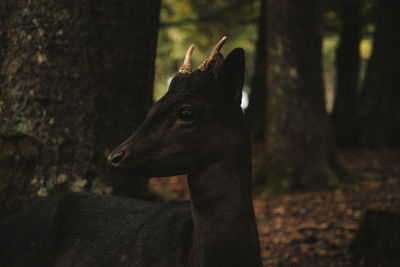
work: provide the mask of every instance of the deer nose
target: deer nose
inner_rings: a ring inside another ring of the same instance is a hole
[[[111,155],[109,156],[108,161],[109,165],[114,166],[112,167],[117,167],[124,157],[125,155],[125,151],[122,151],[117,153],[113,155]]]

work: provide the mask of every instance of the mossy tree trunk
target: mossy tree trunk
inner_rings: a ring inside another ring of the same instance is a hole
[[[350,147],[356,145],[355,137],[356,138],[354,126],[355,126],[357,101],[357,92],[360,66],[359,45],[361,37],[361,0],[348,0],[342,2],[340,13],[341,24],[339,45],[336,54],[337,82],[336,87],[334,107],[331,118],[333,123],[333,127],[336,139],[336,144],[343,147]]]
[[[1,2],[0,63],[0,203],[2,216],[15,210],[36,197],[67,189],[77,191],[86,190],[96,192],[139,196],[146,192],[147,180],[123,180],[106,168],[106,155],[117,145],[130,135],[134,128],[144,117],[152,101],[153,72],[159,17],[160,1],[101,1],[10,0]]]
[[[267,19],[266,21],[267,12],[266,8],[267,4],[267,0],[261,0],[260,17],[258,23],[258,38],[256,50],[255,66],[254,75],[251,82],[251,91],[248,108],[246,110],[246,120],[253,140],[260,141],[264,139],[265,133],[265,122],[266,100],[267,86],[266,82],[267,70],[267,60],[266,56],[267,50],[266,42],[267,36],[266,30],[267,26]]]
[[[265,145],[266,155],[258,165],[259,169],[256,175],[256,182],[265,182],[270,191],[283,191],[304,190],[335,187],[338,182],[338,165],[331,130],[325,108],[321,60],[321,38],[317,27],[319,10],[317,0],[298,1],[294,0],[269,0],[267,5],[268,31],[267,43],[268,47],[267,60],[268,69],[267,78],[267,109]]]
[[[399,47],[400,39],[399,29],[400,21],[396,6],[396,2],[382,0],[378,2],[376,30],[374,36],[374,42],[372,55],[369,61],[365,80],[362,89],[362,94],[360,102],[358,114],[359,124],[358,131],[359,145],[363,147],[392,147],[400,145],[400,77],[399,73],[400,67],[400,51]]]

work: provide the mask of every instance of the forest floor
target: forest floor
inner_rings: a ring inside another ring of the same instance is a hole
[[[265,267],[270,266],[351,266],[351,260],[348,251],[349,246],[356,233],[360,217],[363,211],[368,208],[374,209],[399,210],[400,206],[400,150],[385,150],[381,151],[343,151],[339,154],[349,168],[360,173],[363,177],[361,182],[336,191],[323,191],[311,193],[298,193],[264,197],[254,196],[254,206],[260,237],[262,258]],[[180,200],[189,198],[185,176],[177,176],[170,179],[150,179],[150,192],[162,200]]]

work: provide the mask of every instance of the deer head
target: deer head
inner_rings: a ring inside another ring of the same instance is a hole
[[[132,175],[143,176],[167,176],[197,172],[214,161],[218,160],[230,151],[230,147],[241,138],[240,134],[242,125],[241,94],[244,78],[244,50],[240,48],[235,49],[224,59],[220,50],[227,38],[223,37],[213,50],[208,58],[195,71],[191,71],[191,56],[194,49],[193,44],[189,47],[183,64],[171,82],[167,94],[153,105],[145,119],[129,138],[112,151],[108,158],[109,165],[113,168],[128,172]]]

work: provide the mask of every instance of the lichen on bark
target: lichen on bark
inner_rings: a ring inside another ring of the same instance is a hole
[[[143,118],[152,101],[152,86],[156,39],[158,24],[159,0],[141,4],[141,10],[137,9],[138,1],[121,2],[117,1],[49,1],[7,0],[0,4],[1,19],[0,46],[0,148],[0,202],[4,208],[0,212],[0,217],[11,212],[35,198],[63,190],[91,190],[94,180],[98,192],[113,193],[114,179],[120,179],[114,174],[107,171],[105,155],[126,138]],[[144,185],[142,181],[137,185],[138,191],[121,192],[125,194],[140,195]]]

